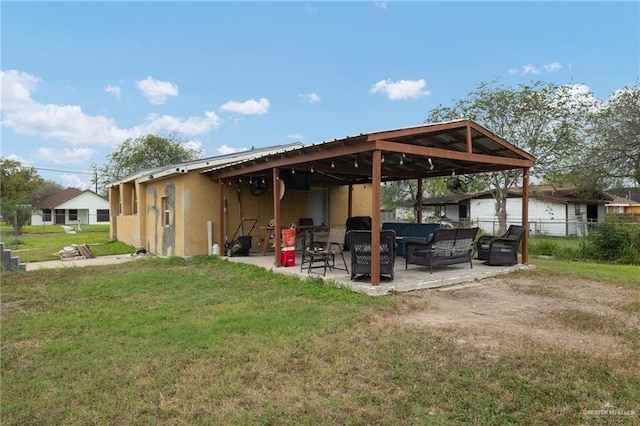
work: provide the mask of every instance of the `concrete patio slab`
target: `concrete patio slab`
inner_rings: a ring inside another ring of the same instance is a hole
[[[473,269],[468,263],[451,265],[435,268],[431,275],[428,267],[419,265],[410,265],[406,270],[404,257],[398,257],[395,264],[393,281],[381,281],[380,285],[374,286],[367,282],[351,280],[349,274],[343,270],[328,270],[326,276],[314,272],[308,273],[306,269],[302,272],[300,265],[301,260],[300,253],[296,254],[296,266],[275,268],[275,259],[273,253],[268,253],[264,257],[259,253],[252,253],[248,256],[225,257],[228,261],[252,264],[279,273],[298,276],[302,278],[315,277],[328,281],[339,287],[343,287],[372,296],[379,296],[391,294],[395,292],[406,292],[418,290],[440,288],[481,280],[485,278],[498,276],[534,267],[530,265],[519,264],[512,266],[489,266],[478,260],[473,259]],[[349,251],[344,253],[348,265],[350,265]],[[337,260],[336,264],[342,261]]]

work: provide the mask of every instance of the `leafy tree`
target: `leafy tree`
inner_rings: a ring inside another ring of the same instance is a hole
[[[517,88],[500,86],[495,82],[481,82],[476,90],[450,107],[438,106],[429,113],[427,122],[436,122],[455,119],[467,118],[475,121],[537,158],[536,164],[531,172],[532,176],[543,177],[570,168],[569,159],[575,158],[575,153],[583,148],[585,124],[588,113],[594,102],[592,94],[582,86],[571,85],[561,86],[538,81],[528,85],[521,84]],[[482,177],[493,194],[496,201],[496,211],[500,228],[504,231],[507,219],[506,202],[509,189],[518,186],[522,183],[522,171],[515,169],[484,174]]]
[[[40,186],[27,195],[26,202],[32,205],[34,205],[43,200],[59,192],[63,191],[65,187],[58,183],[54,181],[48,180],[44,180]]]
[[[0,185],[0,212],[5,223],[13,226],[14,232],[19,235],[22,231],[23,226],[29,222],[31,214],[32,208],[28,201],[29,197],[44,182],[35,169],[31,167],[25,167],[18,161],[0,157],[0,172],[1,176]]]
[[[574,171],[579,181],[585,185],[605,188],[615,186],[625,186],[624,183],[634,182],[640,185],[640,82],[633,86],[629,86],[615,92],[610,98],[595,109],[592,115],[592,126],[589,133],[591,146],[588,155],[584,156]]]
[[[112,153],[108,157],[108,163],[100,166],[94,164],[92,168],[95,173],[93,183],[105,190],[108,183],[124,178],[144,170],[195,160],[201,155],[201,150],[188,147],[186,141],[180,140],[176,135],[162,136],[149,134],[135,139],[130,138],[125,141]]]

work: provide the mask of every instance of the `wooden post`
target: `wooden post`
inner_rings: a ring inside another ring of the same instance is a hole
[[[381,191],[380,187],[381,183],[381,150],[373,150],[372,167],[372,216],[371,245],[371,285],[375,286],[380,284],[380,231],[381,227],[380,220],[380,209]]]
[[[274,205],[274,241],[275,249],[274,251],[275,259],[274,263],[276,267],[281,267],[281,233],[280,210],[280,195],[279,172],[279,168],[275,167],[272,170],[273,201]]]
[[[422,178],[419,178],[417,184],[417,215],[416,219],[417,223],[422,223],[422,192],[423,194]]]
[[[218,178],[218,200],[219,214],[218,237],[219,242],[220,246],[220,252],[226,254],[226,246],[225,248],[226,238],[225,208],[224,199],[224,186],[222,180]]]
[[[528,204],[529,168],[525,168],[523,171],[523,178],[522,201],[522,225],[525,229],[522,239],[522,264],[528,264],[528,237],[529,233],[528,224]]]

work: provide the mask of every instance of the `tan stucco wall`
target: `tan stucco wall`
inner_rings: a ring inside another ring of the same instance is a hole
[[[329,194],[330,199],[329,203],[330,209],[329,211],[330,225],[344,225],[348,217],[348,196],[349,186],[330,187]],[[372,216],[372,200],[371,185],[354,185],[352,188],[352,216]]]
[[[136,247],[144,247],[151,253],[166,256],[184,256],[205,255],[209,253],[207,229],[207,221],[213,221],[212,242],[223,248],[225,241],[219,238],[221,222],[217,181],[213,181],[206,175],[194,171],[189,173],[172,176],[155,181],[123,185],[110,189],[110,206],[112,214],[112,237]],[[264,228],[274,216],[273,193],[272,184],[264,195],[255,196],[250,193],[248,182],[235,183],[222,185],[223,197],[226,201],[225,232],[227,241],[231,241],[242,219],[256,219],[257,223],[251,234],[253,250],[257,250],[261,236],[267,232]],[[287,227],[292,223],[298,223],[299,218],[308,216],[308,191],[287,189],[280,203],[280,225]],[[328,188],[328,225],[345,225],[348,213],[348,186]],[[353,216],[371,215],[371,185],[355,185],[352,192]],[[171,217],[169,227],[163,224],[162,197],[167,197]],[[137,195],[137,214],[119,214],[119,203],[123,200],[127,212],[133,212],[133,187]],[[249,233],[252,222],[245,220],[243,232],[236,235],[245,235]]]

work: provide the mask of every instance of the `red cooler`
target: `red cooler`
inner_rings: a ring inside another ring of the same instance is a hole
[[[295,266],[295,247],[283,247],[281,250],[281,265],[285,267]]]

